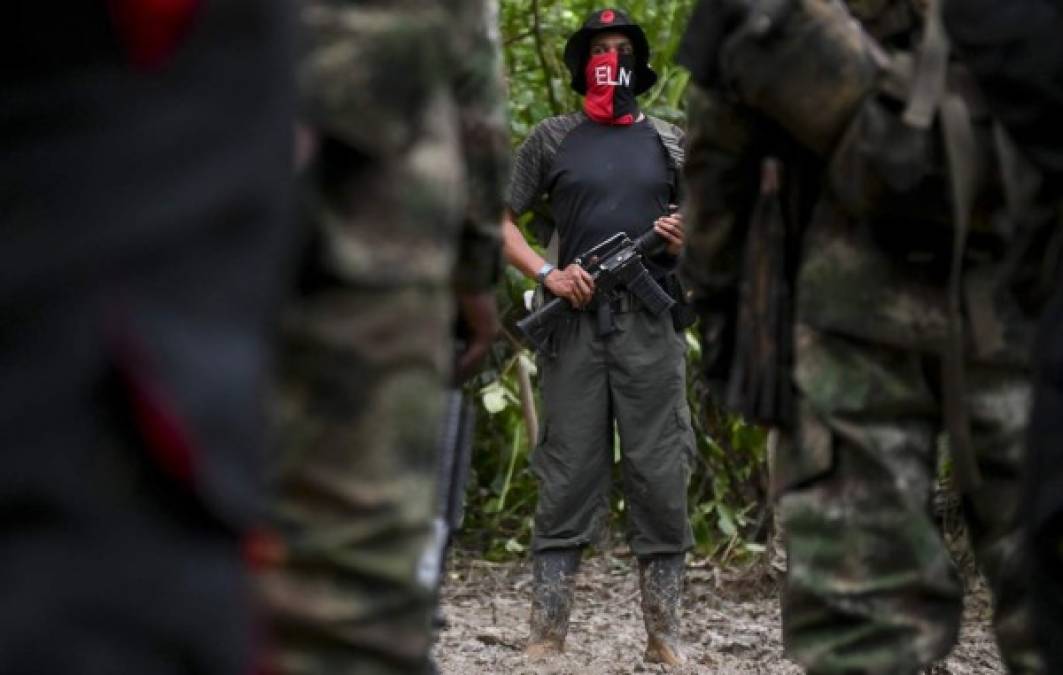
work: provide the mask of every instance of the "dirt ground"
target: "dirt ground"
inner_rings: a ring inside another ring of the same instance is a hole
[[[530,664],[522,655],[530,602],[530,569],[526,563],[498,564],[462,558],[453,563],[442,599],[447,622],[434,651],[442,675],[504,674],[509,675],[595,675],[668,672],[680,675],[708,673],[726,675],[789,675],[803,672],[782,656],[779,609],[775,594],[776,584],[770,571],[726,573],[695,563],[688,568],[684,615],[683,639],[690,664],[672,669],[643,663],[644,638],[634,559],[600,556],[585,561],[577,582],[576,598],[565,658]],[[933,669],[934,675],[991,675],[1004,672],[990,632],[988,595],[979,583],[968,594],[961,641],[945,663]]]

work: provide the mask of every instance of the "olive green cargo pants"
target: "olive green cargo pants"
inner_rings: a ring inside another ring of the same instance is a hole
[[[657,318],[640,309],[613,314],[618,331],[601,339],[597,335],[595,312],[583,312],[561,323],[552,337],[553,354],[540,358],[544,422],[539,444],[532,457],[532,469],[538,480],[539,495],[535,518],[533,551],[570,548],[596,542],[609,516],[609,494],[614,456],[614,424],[620,439],[622,484],[628,519],[628,540],[637,557],[685,552],[693,545],[687,510],[687,490],[694,439],[685,392],[685,340],[673,327],[669,313]]]

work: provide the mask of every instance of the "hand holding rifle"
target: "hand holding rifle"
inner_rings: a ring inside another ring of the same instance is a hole
[[[555,270],[546,275],[543,284],[554,296],[567,300],[577,309],[585,307],[593,298],[595,289],[594,280],[590,273],[577,263],[571,263],[562,270]]]
[[[665,249],[670,255],[677,256],[681,253],[684,243],[683,217],[675,205],[670,205],[668,214],[657,219],[654,224],[654,230],[666,243]]]

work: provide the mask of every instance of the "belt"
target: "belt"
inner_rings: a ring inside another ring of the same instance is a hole
[[[627,313],[639,310],[642,306],[638,299],[630,293],[624,290],[616,290],[608,300],[609,307],[613,313]],[[605,300],[600,297],[596,297],[589,303],[585,309],[589,312],[596,311],[598,306]],[[545,289],[543,291],[543,304],[557,297]],[[536,309],[541,306],[539,304]]]

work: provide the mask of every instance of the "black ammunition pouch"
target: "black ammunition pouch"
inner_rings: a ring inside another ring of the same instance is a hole
[[[596,323],[595,335],[599,338],[604,338],[618,331],[615,321],[615,315],[638,310],[642,307],[637,298],[626,291],[621,290],[612,292],[608,297],[597,295],[587,306],[586,311],[594,314]]]

